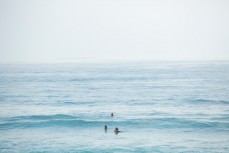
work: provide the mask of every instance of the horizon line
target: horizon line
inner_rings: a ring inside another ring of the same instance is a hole
[[[107,59],[89,58],[58,58],[59,60],[62,59],[66,61],[51,60],[37,61],[1,61],[0,59],[0,64],[53,64],[60,64],[82,63],[117,63],[122,62],[120,63],[127,62],[229,62],[229,60],[227,59],[187,59],[184,60],[180,59],[172,59],[174,60],[168,59],[147,59]]]

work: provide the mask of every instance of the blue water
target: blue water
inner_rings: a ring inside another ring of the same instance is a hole
[[[0,64],[0,153],[29,152],[33,153],[42,152],[85,152],[89,153],[114,152],[160,152],[164,153],[191,152],[214,152],[225,153],[229,152],[229,62],[137,62],[94,63],[56,64]],[[113,131],[116,126],[123,132],[116,135]],[[104,132],[104,125],[108,125],[108,132]],[[114,117],[109,116],[114,111]]]

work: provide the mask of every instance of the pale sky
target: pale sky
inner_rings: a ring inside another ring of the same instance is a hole
[[[229,0],[0,0],[0,62],[30,62],[35,61],[40,62],[64,60],[72,59],[76,60],[80,59],[131,60],[229,60]]]

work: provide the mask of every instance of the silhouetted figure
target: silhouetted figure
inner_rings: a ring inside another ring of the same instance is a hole
[[[111,117],[115,116],[113,115],[115,114],[111,113]]]
[[[122,132],[116,127],[114,131],[116,135],[120,132]]]
[[[104,127],[105,132],[107,132],[108,127],[107,126],[106,124]]]

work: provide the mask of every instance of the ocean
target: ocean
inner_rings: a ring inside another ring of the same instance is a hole
[[[0,64],[0,153],[69,153],[73,152],[80,153],[126,153],[130,152],[143,153],[149,152],[170,153],[229,153],[229,62],[161,62],[122,61],[118,62],[97,62],[50,64]],[[117,126],[121,132],[117,134],[113,132]],[[106,124],[109,130],[103,129]],[[111,113],[115,114],[111,118]]]

